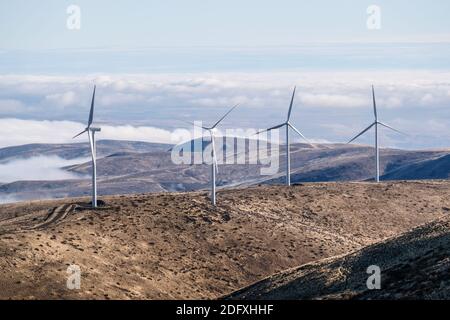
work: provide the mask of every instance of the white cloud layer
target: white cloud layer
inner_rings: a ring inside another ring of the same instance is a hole
[[[0,123],[0,146],[39,142],[59,143],[70,142],[73,135],[84,128],[83,123],[87,117],[93,83],[97,83],[96,118],[103,128],[100,139],[122,139],[172,143],[171,134],[175,128],[182,126],[181,120],[203,120],[206,124],[213,123],[230,106],[240,104],[239,108],[223,123],[223,127],[248,128],[262,128],[284,119],[293,86],[297,85],[296,105],[293,111],[293,121],[304,129],[304,133],[312,139],[343,142],[350,138],[342,133],[360,130],[372,118],[370,86],[375,84],[379,113],[385,122],[399,125],[398,129],[405,131],[409,128],[414,128],[413,138],[408,139],[397,137],[387,140],[395,146],[420,147],[432,147],[446,145],[446,128],[438,123],[450,123],[450,72],[428,71],[360,71],[314,72],[301,70],[296,72],[236,73],[135,74],[103,74],[80,76],[14,75],[0,75]],[[423,123],[435,123],[434,128],[424,128]],[[340,126],[348,130],[334,130],[329,129]],[[18,118],[31,120],[22,123]]]
[[[441,105],[450,102],[450,72],[425,71],[321,72],[299,72],[241,73],[155,74],[149,75],[141,74],[70,76],[0,75],[0,112],[10,112],[15,116],[21,111],[13,109],[20,103],[28,107],[28,111],[48,113],[70,107],[76,107],[81,112],[88,108],[93,82],[98,85],[97,104],[100,109],[120,107],[124,115],[131,106],[142,105],[147,110],[162,109],[170,107],[180,108],[185,107],[208,107],[215,108],[239,103],[249,107],[263,107],[267,106],[280,107],[286,105],[286,93],[295,85],[299,85],[298,98],[304,108],[329,107],[360,108],[368,105],[367,92],[374,83],[380,96],[380,102],[392,107],[407,107],[412,103],[425,106],[430,104]]]
[[[17,196],[11,195],[0,195],[0,204],[1,204],[13,203],[21,201],[21,199],[16,197]]]
[[[38,156],[33,158],[15,160],[10,162],[0,164],[0,183],[6,183],[23,180],[52,180],[75,179],[84,178],[81,176],[62,169],[63,167],[88,161],[90,159],[76,159],[68,160],[55,156]]]
[[[34,143],[71,143],[83,141],[87,141],[87,136],[81,136],[76,139],[71,138],[76,134],[84,130],[85,125],[77,122],[67,121],[47,121],[27,120],[8,118],[0,119],[0,148],[10,146]],[[142,127],[127,125],[120,126],[102,125],[101,127],[102,131],[96,135],[97,139],[125,140],[151,142],[166,143],[170,144],[180,142],[182,137],[172,140],[179,135],[172,135],[180,130],[171,131],[152,127]]]

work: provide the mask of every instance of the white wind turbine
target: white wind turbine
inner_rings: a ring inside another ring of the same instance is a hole
[[[101,131],[101,128],[91,126],[93,121],[94,109],[94,102],[95,98],[96,86],[94,86],[93,94],[91,104],[90,112],[87,126],[84,131],[80,132],[80,133],[73,137],[74,139],[86,132],[87,132],[89,140],[92,158],[92,207],[95,208],[97,207],[97,184],[96,177],[97,173],[96,166],[96,152],[95,133]]]
[[[380,181],[379,175],[380,177],[379,155],[378,131],[378,125],[380,125],[392,130],[398,133],[403,134],[405,134],[382,122],[378,121],[378,119],[376,103],[374,87],[372,84],[373,112],[374,110],[374,122],[360,133],[348,142],[348,144],[352,142],[368,131],[373,127],[375,127],[375,148],[376,170],[376,174],[375,181],[378,182]]]
[[[211,127],[201,126],[196,125],[195,123],[190,123],[193,125],[201,128],[209,132],[211,141],[212,152],[211,175],[211,202],[213,206],[216,206],[216,172],[218,172],[218,166],[216,154],[215,143],[215,135],[214,135],[216,128],[221,121],[239,105],[235,105]]]
[[[286,183],[289,187],[291,183],[290,178],[290,146],[289,131],[290,127],[293,130],[303,138],[308,144],[312,145],[298,129],[293,126],[290,122],[292,108],[296,91],[296,87],[294,87],[294,88],[290,104],[287,118],[286,122],[261,131],[256,133],[257,134],[258,134],[281,128],[285,126],[286,128]]]

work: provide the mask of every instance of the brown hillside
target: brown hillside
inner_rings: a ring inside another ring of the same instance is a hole
[[[450,269],[450,259],[448,253],[450,249],[450,217],[447,216],[424,226],[419,227],[407,233],[367,247],[351,254],[310,263],[279,273],[225,297],[229,299],[279,299],[283,300],[306,299],[357,299],[361,300],[372,299],[382,300],[415,299],[450,299],[450,283],[448,276]],[[368,279],[367,268],[376,264],[381,270],[381,286],[379,290],[369,290],[366,283]]]
[[[105,197],[106,209],[94,211],[81,209],[80,204],[84,199],[33,202],[0,206],[0,267],[2,274],[0,281],[0,298],[42,299],[47,298],[113,298],[154,299],[169,298],[192,299],[216,298],[283,270],[321,259],[351,252],[373,243],[411,229],[445,215],[450,207],[450,182],[399,182],[375,184],[367,183],[329,183],[297,185],[290,188],[282,186],[260,186],[243,189],[223,190],[218,193],[218,209],[211,208],[205,193],[153,194]],[[81,291],[66,290],[67,266],[73,263],[80,265],[82,273]]]

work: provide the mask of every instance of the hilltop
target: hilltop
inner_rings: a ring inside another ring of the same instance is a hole
[[[449,197],[450,182],[423,182],[369,183],[322,183],[294,185],[290,188],[283,186],[262,186],[218,191],[218,208],[211,207],[206,192],[143,194],[100,197],[105,203],[103,209],[94,211],[84,208],[85,198],[0,205],[0,268],[2,272],[0,283],[0,298],[41,299],[117,298],[150,299],[176,298],[181,299],[196,299],[217,298],[287,269],[321,260],[351,253],[447,215],[450,205]],[[67,267],[70,263],[80,265],[82,273],[81,291],[66,290]]]

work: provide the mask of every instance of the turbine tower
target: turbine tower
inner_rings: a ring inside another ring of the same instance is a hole
[[[96,152],[95,133],[101,131],[101,128],[91,126],[93,122],[94,108],[95,94],[96,90],[96,86],[94,86],[93,94],[91,104],[90,112],[87,126],[84,131],[80,132],[80,133],[73,137],[74,139],[83,134],[87,132],[88,136],[90,145],[92,160],[92,207],[97,209],[97,179],[96,156]]]
[[[211,175],[211,202],[213,206],[216,206],[216,174],[218,171],[218,166],[216,154],[215,143],[215,134],[216,128],[221,121],[239,105],[235,105],[211,127],[201,126],[196,125],[195,123],[190,123],[193,125],[201,128],[204,130],[209,132],[211,141],[212,151]]]
[[[295,95],[296,91],[296,87],[294,87],[293,93],[292,95],[288,113],[287,118],[287,120],[283,123],[261,131],[256,133],[258,134],[285,127],[286,133],[286,185],[290,186],[291,185],[290,174],[290,144],[289,129],[293,130],[305,140],[308,144],[312,145],[299,130],[290,123],[291,113],[293,105]]]
[[[375,127],[375,151],[376,169],[376,173],[375,180],[377,183],[380,181],[379,176],[380,176],[379,155],[379,150],[378,125],[380,125],[392,130],[398,133],[403,134],[405,134],[380,121],[378,119],[375,94],[374,86],[372,84],[373,112],[374,110],[374,122],[347,143],[348,144],[354,141],[373,127]]]

